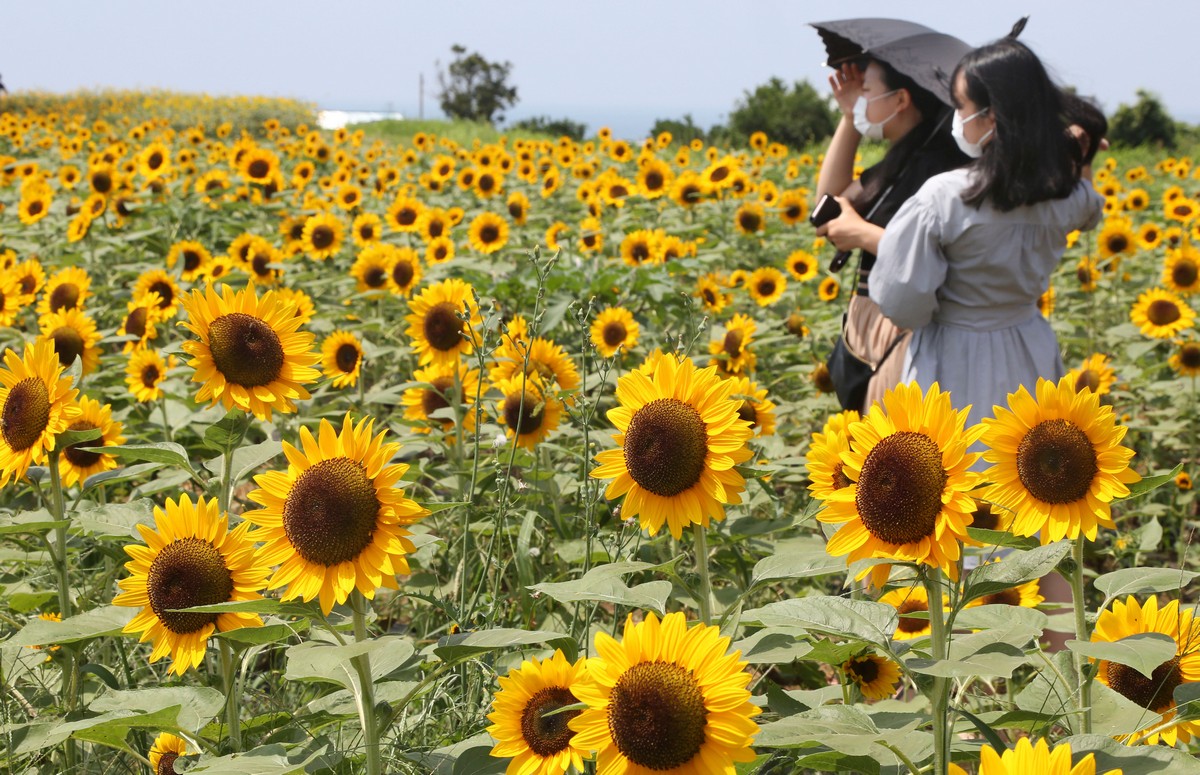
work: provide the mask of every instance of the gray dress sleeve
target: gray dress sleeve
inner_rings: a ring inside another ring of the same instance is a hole
[[[870,298],[877,303],[884,314],[901,328],[916,329],[929,323],[938,310],[937,292],[944,282],[947,271],[947,260],[941,244],[941,226],[933,208],[919,194],[905,202],[887,226],[879,244],[876,263],[870,275],[869,286]]]

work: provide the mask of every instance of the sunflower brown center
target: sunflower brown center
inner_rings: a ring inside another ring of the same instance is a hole
[[[1098,391],[1100,384],[1100,376],[1094,369],[1084,369],[1077,378],[1075,385],[1076,392],[1082,392],[1085,388],[1094,392]]]
[[[480,229],[479,236],[481,242],[486,245],[488,245],[499,240],[499,230],[495,225],[487,224]]]
[[[159,308],[164,309],[170,306],[174,298],[174,293],[173,289],[169,283],[161,280],[149,286],[149,292],[156,293],[160,296]]]
[[[332,566],[355,559],[371,542],[376,527],[380,505],[374,485],[361,464],[343,456],[323,461],[311,467],[297,478],[285,501],[282,520],[286,536],[301,557],[314,564]]]
[[[726,333],[723,343],[723,351],[731,357],[737,357],[741,352],[744,338],[742,332],[737,330],[731,330]]]
[[[1175,285],[1185,288],[1189,288],[1196,284],[1199,274],[1197,265],[1189,261],[1180,261],[1173,266],[1171,275]]]
[[[606,345],[614,348],[621,344],[625,341],[627,333],[625,325],[619,321],[610,321],[602,328],[602,338]]]
[[[155,775],[175,775],[174,763],[179,756],[174,752],[164,752],[161,756],[157,767],[155,771]]]
[[[19,452],[29,448],[36,442],[49,423],[51,406],[47,386],[42,380],[36,377],[27,377],[12,387],[7,396],[0,417],[0,434],[13,451]]]
[[[160,376],[159,368],[153,364],[145,366],[141,373],[141,377],[142,384],[146,387],[151,388],[155,386]]]
[[[371,288],[379,288],[385,284],[388,276],[386,271],[382,267],[374,266],[367,269],[363,276],[364,284]]]
[[[929,619],[905,615],[915,612],[928,612],[927,601],[907,599],[897,609],[899,616],[896,632],[913,633],[921,632],[929,628]]]
[[[427,223],[426,230],[429,237],[434,238],[440,237],[445,232],[445,224],[439,219],[430,219]]]
[[[637,241],[631,246],[630,253],[633,260],[639,263],[646,261],[650,258],[650,249],[647,243],[643,241]]]
[[[394,264],[392,270],[392,277],[397,286],[401,288],[407,288],[411,283],[415,274],[413,265],[409,260],[400,259]]]
[[[879,674],[879,665],[874,659],[866,659],[851,662],[847,667],[847,671],[851,673],[856,682],[860,684],[869,684],[875,680]]]
[[[834,469],[831,478],[832,488],[836,490],[849,486],[851,482],[844,472],[844,468],[843,464],[839,462]]]
[[[285,361],[284,351],[278,335],[265,321],[245,313],[230,313],[216,318],[209,327],[209,343],[214,364],[228,381],[247,387],[255,387],[269,384],[279,376]]]
[[[971,527],[989,530],[997,530],[999,525],[1000,520],[998,515],[992,511],[990,503],[984,501],[976,500],[976,508],[972,515]]]
[[[1021,602],[1021,597],[1019,591],[1015,588],[1010,588],[1005,590],[988,595],[983,598],[981,604],[988,605],[999,605],[1020,606]]]
[[[756,231],[760,228],[761,220],[757,214],[752,212],[745,212],[739,217],[739,221],[742,227],[745,231]]]
[[[449,376],[438,376],[431,381],[432,388],[428,388],[422,391],[422,409],[427,417],[432,413],[450,406],[447,396],[451,393],[455,380]]]
[[[564,687],[546,687],[534,694],[526,704],[522,712],[520,724],[523,738],[531,750],[539,756],[548,757],[567,748],[574,733],[568,726],[568,722],[580,713],[580,710],[571,710],[558,713],[552,713],[561,708],[579,702],[570,690]]]
[[[196,613],[171,610],[227,602],[234,591],[234,584],[220,551],[209,542],[197,537],[176,539],[157,554],[148,572],[146,585],[151,609],[167,629],[176,634],[186,634],[195,632],[216,621],[218,615],[213,613]]]
[[[270,173],[270,165],[268,161],[261,159],[257,159],[248,164],[248,171],[251,177],[257,179],[265,178]]]
[[[454,349],[463,341],[461,334],[464,328],[463,321],[459,319],[454,306],[449,302],[440,302],[432,307],[425,316],[424,327],[425,339],[437,350],[446,351]]]
[[[1157,666],[1149,679],[1133,668],[1113,662],[1107,662],[1107,677],[1110,687],[1132,701],[1154,712],[1162,713],[1172,705],[1174,691],[1183,681],[1180,665],[1180,660],[1177,656]]]
[[[757,412],[752,402],[744,400],[738,410],[739,419],[750,422],[752,426],[757,424]]]
[[[1080,500],[1086,495],[1098,470],[1095,449],[1086,434],[1074,423],[1061,419],[1042,421],[1027,433],[1018,447],[1016,461],[1018,476],[1025,489],[1038,500],[1052,504],[1072,503]]]
[[[359,350],[353,343],[344,343],[337,348],[335,355],[335,362],[338,369],[345,373],[349,373],[353,371],[358,363],[359,357]]]
[[[759,296],[768,297],[775,293],[776,285],[773,280],[763,280],[758,283],[757,289]]]
[[[73,283],[68,282],[58,285],[50,295],[50,311],[55,312],[64,309],[73,309],[77,307],[81,293],[79,287]]]
[[[707,425],[697,410],[689,404],[674,398],[659,398],[645,405],[634,414],[627,429],[624,447],[625,462],[631,476],[642,488],[662,497],[671,497],[686,491],[698,482],[705,468],[708,449]]]
[[[1182,365],[1189,369],[1195,369],[1200,368],[1200,344],[1192,343],[1186,343],[1179,349],[1179,360]]]
[[[334,241],[334,231],[328,226],[323,224],[316,226],[313,230],[311,240],[313,247],[319,250],[324,250],[330,247]]]
[[[918,541],[933,535],[942,505],[942,494],[948,477],[943,467],[941,453],[936,443],[926,434],[902,430],[881,439],[869,452],[861,470],[856,493],[856,504],[864,527],[875,538],[886,543],[900,545]]]
[[[79,357],[83,354],[85,347],[85,342],[79,331],[69,326],[63,326],[54,330],[50,335],[60,362],[63,367],[68,367]]]
[[[103,443],[100,439],[86,442],[81,442],[65,447],[62,453],[73,466],[82,469],[89,468],[99,462],[102,454],[84,450],[79,448],[99,445]],[[72,423],[66,431],[79,431],[94,430],[97,426],[91,422],[81,420]]]
[[[129,313],[125,321],[125,332],[127,335],[134,336],[140,339],[146,334],[148,311],[146,307],[138,307]]]
[[[1175,322],[1181,318],[1181,312],[1179,307],[1175,302],[1165,299],[1158,299],[1150,303],[1146,311],[1147,317],[1151,323],[1157,326],[1165,326]]]
[[[663,662],[640,662],[627,669],[613,686],[608,711],[608,723],[614,744],[631,763],[653,770],[668,770],[683,766],[694,759],[706,741],[707,712],[703,694],[692,671],[675,664]]]
[[[664,177],[659,171],[650,171],[643,177],[643,185],[646,190],[651,191],[657,191],[663,188],[664,182]]]
[[[1114,235],[1109,237],[1107,245],[1109,250],[1113,253],[1119,253],[1127,249],[1129,243],[1126,237],[1122,235]]]
[[[520,435],[531,434],[541,427],[544,417],[544,406],[533,397],[527,394],[515,394],[507,396],[504,405],[504,419],[506,425]]]

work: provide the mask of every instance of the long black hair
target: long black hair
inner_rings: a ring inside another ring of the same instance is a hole
[[[1095,104],[1055,85],[1038,57],[1015,37],[1025,25],[1020,21],[1009,36],[969,52],[957,65],[951,83],[956,84],[961,73],[967,95],[979,111],[985,109],[995,122],[995,132],[980,158],[973,162],[973,182],[963,194],[963,201],[976,206],[989,199],[1000,212],[1068,196],[1077,184],[1082,166],[1090,161],[1107,129],[1107,120]],[[1085,130],[1087,152],[1067,129],[1074,124]]]
[[[876,170],[863,185],[862,191],[853,202],[856,210],[863,212],[886,188],[894,183],[914,153],[937,133],[944,135],[941,139],[947,153],[958,155],[949,132],[949,108],[933,93],[917,84],[914,79],[900,72],[885,61],[866,57],[859,62],[860,68],[865,70],[869,63],[873,62],[880,66],[883,72],[883,80],[888,91],[902,89],[907,91],[914,106],[921,118],[920,122],[896,142],[892,143],[883,158],[876,166]]]

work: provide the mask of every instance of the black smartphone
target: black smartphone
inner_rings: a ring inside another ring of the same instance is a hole
[[[841,215],[841,207],[831,194],[825,194],[817,204],[811,213],[809,219],[813,227],[820,227]]]

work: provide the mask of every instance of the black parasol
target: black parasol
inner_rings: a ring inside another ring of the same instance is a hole
[[[865,55],[886,62],[898,71],[910,77],[919,85],[927,89],[947,104],[951,104],[949,79],[959,61],[973,48],[956,37],[937,32],[921,24],[896,19],[861,18],[825,22],[811,23],[821,36],[827,51],[826,65],[834,67]]]

